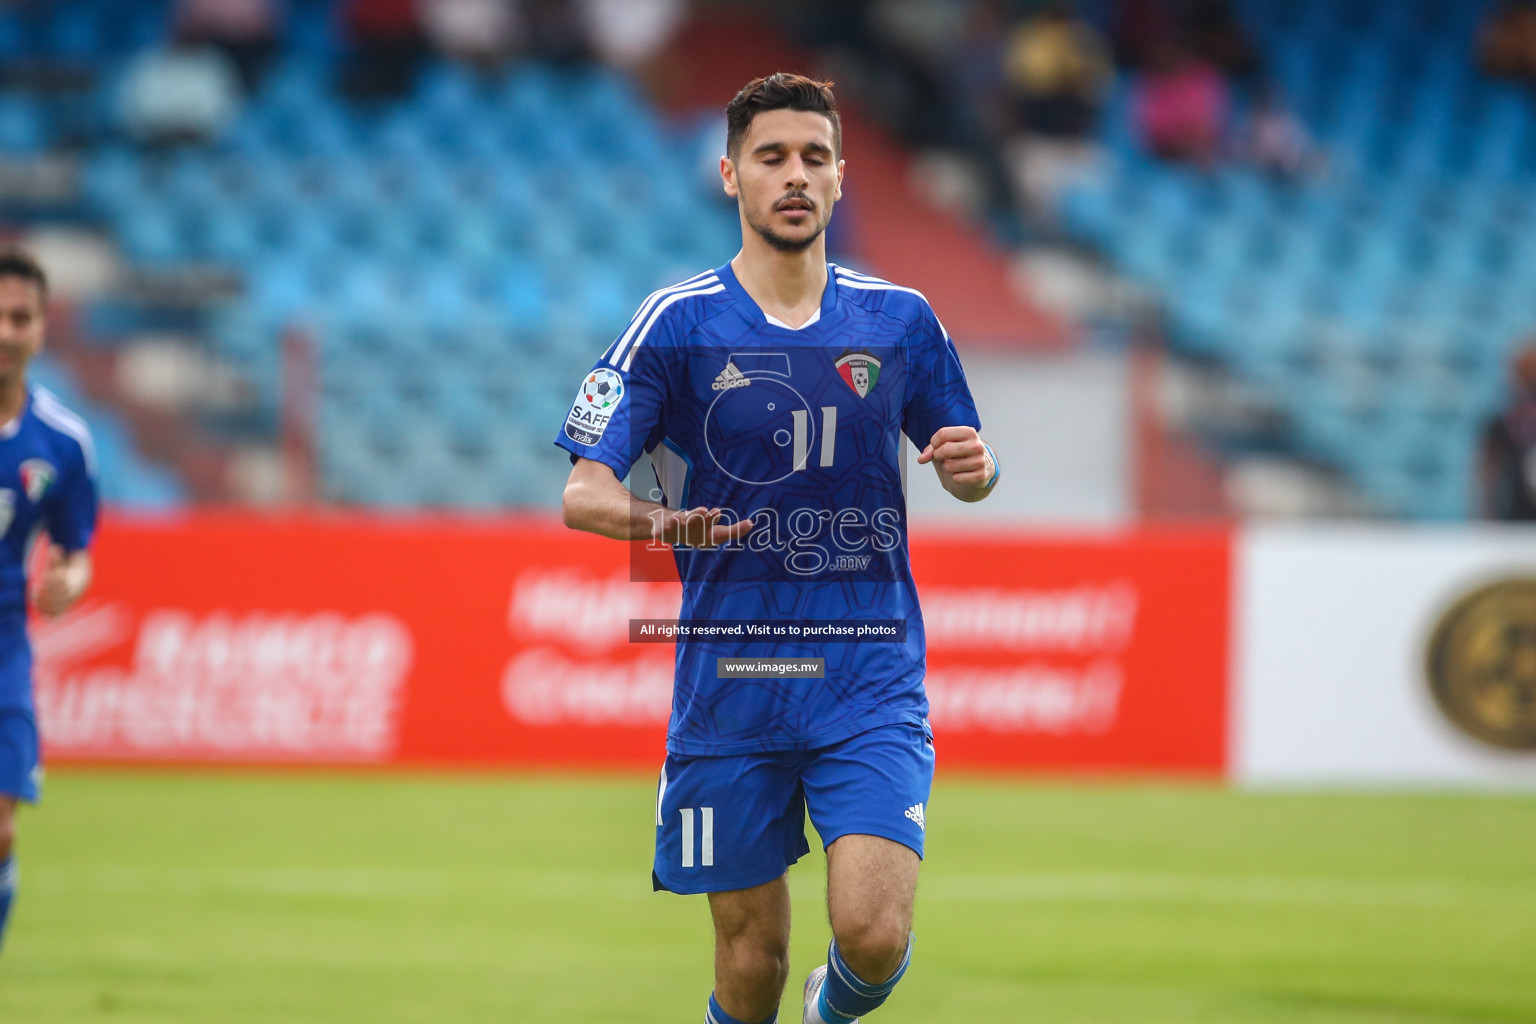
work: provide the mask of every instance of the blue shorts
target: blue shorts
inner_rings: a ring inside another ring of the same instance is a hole
[[[925,815],[936,761],[931,732],[925,725],[899,723],[870,730],[834,745],[809,751],[773,751],[714,757],[667,757],[658,789],[654,888],[685,894],[727,891],[753,887],[776,879],[810,849],[804,829],[807,809],[824,848],[845,834],[869,834],[899,842],[923,856]]]
[[[39,799],[42,774],[39,752],[39,738],[34,716],[31,711],[23,708],[0,708],[0,795],[14,797],[34,804]]]

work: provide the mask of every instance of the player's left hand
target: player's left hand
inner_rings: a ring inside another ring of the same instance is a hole
[[[965,487],[980,487],[992,478],[994,467],[977,430],[969,426],[950,426],[939,428],[917,459],[918,464],[933,463],[947,489],[953,484]]]
[[[79,572],[71,564],[62,547],[52,546],[49,551],[47,564],[33,592],[33,605],[42,613],[49,616],[60,616],[73,605],[83,590],[79,580]]]
[[[733,523],[721,508],[700,507],[689,510],[664,510],[653,518],[652,538],[668,544],[705,549],[711,549],[737,541],[755,527],[755,520],[751,517]]]

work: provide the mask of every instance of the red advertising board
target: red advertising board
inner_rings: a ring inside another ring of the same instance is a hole
[[[928,690],[941,761],[967,766],[1221,774],[1226,764],[1230,574],[1230,534],[1204,529],[1068,538],[981,535],[913,537],[912,556],[928,637]]]
[[[96,584],[88,601],[64,619],[34,623],[39,714],[49,758],[60,761],[528,766],[657,766],[662,755],[672,676],[672,646],[628,643],[629,619],[676,617],[680,593],[676,583],[634,583],[623,547],[546,520],[398,520],[355,517],[280,519],[212,515],[153,522],[109,521],[99,536]],[[1225,763],[1229,538],[1218,531],[1066,540],[1011,535],[951,537],[915,531],[912,555],[928,622],[932,718],[944,766],[1221,773]]]

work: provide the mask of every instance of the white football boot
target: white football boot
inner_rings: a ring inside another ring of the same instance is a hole
[[[802,1024],[825,1024],[817,1009],[820,993],[829,967],[824,963],[813,970],[807,978],[804,986]],[[857,1018],[849,1024],[858,1024]]]

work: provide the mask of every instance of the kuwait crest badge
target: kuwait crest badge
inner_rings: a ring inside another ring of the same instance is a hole
[[[56,473],[53,467],[44,459],[34,458],[23,461],[19,469],[22,484],[29,501],[36,503],[41,499],[55,479]]]
[[[857,352],[847,351],[834,362],[841,377],[860,398],[865,398],[875,387],[879,377],[881,365],[880,360],[867,351]]]

